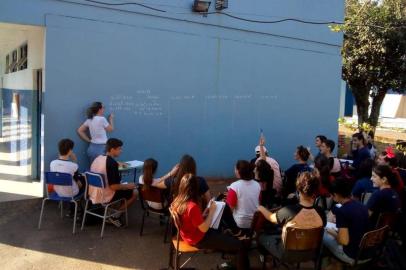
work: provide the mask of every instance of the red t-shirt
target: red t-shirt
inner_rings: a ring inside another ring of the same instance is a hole
[[[199,230],[198,226],[200,226],[204,221],[200,207],[195,203],[190,200],[187,204],[187,209],[183,214],[181,218],[181,224],[180,235],[184,241],[191,245],[195,245],[197,243],[203,238],[205,233]]]
[[[330,195],[328,188],[320,182],[319,190],[319,194],[317,195],[324,197],[329,197]],[[331,175],[329,177],[329,182],[331,183],[335,181],[335,177]]]
[[[229,206],[233,208],[236,207],[238,201],[237,194],[234,190],[230,188],[227,193],[226,201]]]

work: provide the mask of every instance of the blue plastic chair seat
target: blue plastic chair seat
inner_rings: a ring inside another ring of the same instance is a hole
[[[56,192],[53,192],[48,194],[48,198],[51,200],[60,201],[66,201],[70,202],[72,200],[72,197],[63,197],[59,196]],[[74,200],[76,201],[82,198],[84,194],[84,191],[80,192],[77,195],[73,197],[73,201]]]

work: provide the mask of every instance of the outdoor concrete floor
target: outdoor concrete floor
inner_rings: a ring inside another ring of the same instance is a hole
[[[159,225],[159,220],[156,216],[147,217],[144,229],[144,235],[140,238],[139,233],[142,213],[139,201],[129,209],[129,226],[125,228],[116,228],[111,225],[106,225],[104,239],[100,238],[101,225],[85,226],[84,230],[80,231],[80,223],[76,235],[72,235],[72,219],[66,218],[61,219],[59,210],[56,202],[48,202],[46,206],[41,230],[37,229],[41,205],[41,199],[29,199],[11,202],[0,202],[0,269],[12,270],[39,269],[75,269],[98,270],[125,269],[165,269],[168,265],[169,243],[164,244],[163,239],[165,227]],[[197,254],[186,266],[203,270],[216,269],[217,265],[224,261],[219,253]],[[391,267],[380,269],[405,269],[406,265],[404,251],[395,246],[394,251],[396,257],[385,256]],[[228,182],[216,180],[216,184],[209,180],[211,192],[213,196],[224,190]],[[250,254],[251,269],[261,269],[258,252],[254,249]],[[301,269],[313,269],[313,263],[302,264]],[[280,269],[286,269],[283,265]]]
[[[40,212],[41,202],[40,198],[20,201],[0,203],[0,269],[85,269],[89,270],[98,269],[160,269],[168,267],[169,243],[164,244],[163,239],[165,227],[159,225],[159,220],[156,216],[147,217],[144,229],[144,235],[140,238],[139,233],[142,212],[138,200],[129,210],[129,226],[125,228],[116,228],[111,225],[106,225],[104,239],[100,238],[101,225],[86,226],[84,230],[80,232],[80,224],[76,235],[72,235],[72,220],[68,218],[60,218],[57,203],[47,201],[41,230],[36,229]],[[196,255],[187,266],[202,269],[216,269],[216,266],[224,261],[219,253]],[[252,267],[258,269],[260,265],[258,253],[254,252],[250,256]],[[223,189],[224,185],[217,187],[212,186],[213,194]]]

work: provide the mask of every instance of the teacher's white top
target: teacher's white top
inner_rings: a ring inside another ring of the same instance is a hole
[[[85,126],[89,128],[90,135],[91,139],[91,143],[98,144],[105,144],[107,141],[107,136],[105,128],[110,125],[108,121],[107,121],[105,117],[96,115],[91,119],[87,119],[84,123]]]

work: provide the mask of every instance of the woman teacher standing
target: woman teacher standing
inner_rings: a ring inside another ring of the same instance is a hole
[[[94,102],[87,110],[87,120],[79,127],[77,131],[80,137],[85,141],[90,143],[87,152],[88,158],[89,156],[90,165],[96,157],[100,155],[104,154],[106,142],[108,138],[106,132],[112,132],[114,129],[113,113],[108,118],[108,122],[104,116],[104,105],[100,102]],[[89,130],[90,138],[87,134],[86,130]]]

